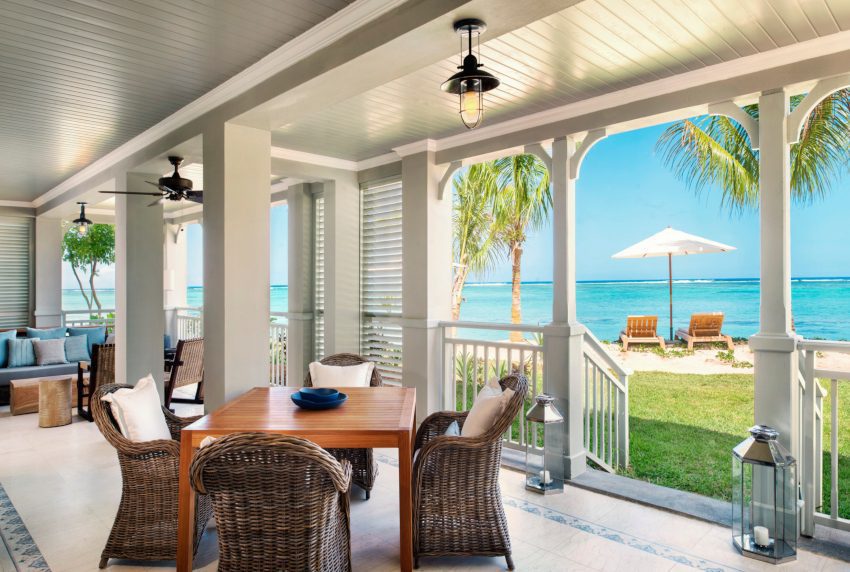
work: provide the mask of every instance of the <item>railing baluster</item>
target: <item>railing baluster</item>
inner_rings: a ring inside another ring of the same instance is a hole
[[[616,462],[613,457],[613,413],[612,401],[613,387],[610,378],[608,378],[608,431],[608,462],[612,467],[616,467]]]
[[[838,480],[839,476],[838,423],[838,408],[839,404],[838,387],[838,379],[832,379],[831,382],[831,454],[831,503],[830,515],[832,519],[837,519],[839,515],[839,485]]]

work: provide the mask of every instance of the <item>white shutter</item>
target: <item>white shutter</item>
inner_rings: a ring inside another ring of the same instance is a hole
[[[361,354],[377,363],[386,383],[401,383],[402,347],[402,329],[398,322],[402,312],[402,188],[400,179],[367,184],[362,187],[361,214]]]
[[[0,217],[0,328],[9,328],[29,326],[31,310],[31,274],[33,222],[32,218]]]
[[[325,285],[325,200],[323,194],[319,193],[314,196],[314,242],[315,248],[314,267],[314,352],[316,361],[322,359],[325,353],[324,336]]]

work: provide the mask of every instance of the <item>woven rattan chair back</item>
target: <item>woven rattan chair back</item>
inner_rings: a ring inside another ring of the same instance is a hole
[[[101,556],[100,568],[105,568],[109,558],[136,560],[175,560],[177,552],[177,523],[178,485],[180,446],[179,442],[181,429],[198,418],[180,418],[162,408],[172,438],[145,442],[133,442],[123,436],[111,411],[110,405],[102,400],[103,395],[132,386],[107,383],[93,392],[90,402],[93,419],[105,439],[116,449],[122,476],[122,496],[111,532]],[[199,496],[196,505],[194,549],[196,550],[212,511],[209,497]]]
[[[212,500],[219,538],[219,572],[257,572],[289,570],[350,571],[351,567],[349,509],[350,465],[346,462],[341,463],[316,444],[297,437],[256,433],[241,433],[223,437],[200,449],[190,468],[192,486],[201,494],[207,494]]]
[[[204,338],[194,338],[178,341],[172,368],[167,377],[165,387],[164,403],[167,408],[171,406],[172,401],[199,403],[203,403],[204,355]],[[172,396],[175,389],[194,384],[198,384],[198,388],[194,399],[177,399]]]
[[[369,499],[377,474],[377,464],[375,463],[372,449],[328,449],[331,454],[340,461],[346,460],[352,464],[352,481],[365,491],[366,499]],[[354,366],[369,362],[366,358],[355,354],[345,353],[339,353],[324,358],[319,362],[324,365],[335,366]],[[371,388],[383,386],[382,377],[376,365],[373,369],[370,384]],[[312,379],[308,370],[304,383],[304,387],[312,387]]]
[[[90,389],[92,393],[101,386],[115,383],[115,344],[94,344],[92,347],[92,354],[91,371],[89,379]]]
[[[325,357],[320,362],[322,365],[343,367],[360,365],[371,361],[357,354],[345,353],[340,353]],[[370,387],[379,387],[383,385],[382,377],[376,363],[372,371],[372,375],[370,379]],[[303,385],[306,387],[312,387],[312,379],[308,370]]]

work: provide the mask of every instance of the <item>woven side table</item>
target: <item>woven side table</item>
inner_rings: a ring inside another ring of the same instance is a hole
[[[39,381],[39,427],[47,428],[66,425],[71,423],[72,393],[72,377],[66,377],[58,379],[43,379]]]

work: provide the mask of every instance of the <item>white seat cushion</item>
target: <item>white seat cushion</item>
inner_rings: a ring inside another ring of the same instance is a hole
[[[514,393],[513,389],[502,390],[497,379],[491,379],[479,392],[474,403],[467,416],[461,431],[461,437],[474,437],[485,433],[495,422]]]
[[[102,400],[110,404],[112,413],[123,436],[133,442],[143,442],[162,439],[171,439],[171,435],[161,407],[161,401],[153,377],[149,375],[139,380],[134,388],[123,388],[102,397]]]
[[[324,365],[318,362],[313,362],[309,364],[309,371],[313,387],[328,387],[332,388],[347,387],[369,387],[374,367],[374,363],[368,362],[362,364],[349,366],[338,366]]]

